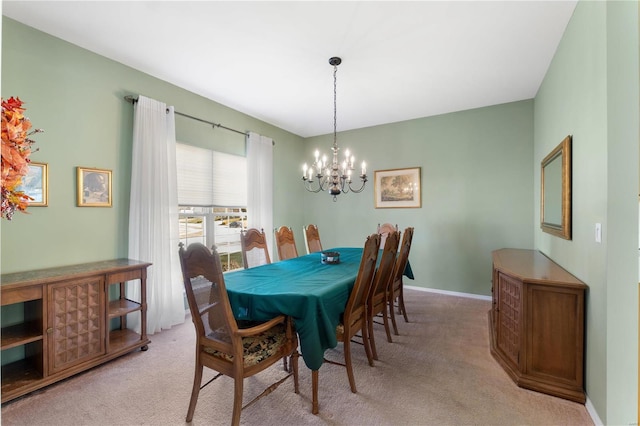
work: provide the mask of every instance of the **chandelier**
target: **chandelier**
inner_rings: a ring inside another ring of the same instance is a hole
[[[366,168],[364,160],[361,165],[361,173],[359,177],[361,184],[359,188],[355,189],[352,186],[352,177],[354,169],[355,157],[349,153],[349,149],[345,150],[345,155],[344,160],[340,164],[338,154],[339,148],[337,142],[337,133],[336,118],[337,114],[336,99],[337,99],[336,82],[337,67],[341,62],[341,58],[337,57],[333,57],[329,59],[329,64],[334,67],[333,77],[334,81],[334,110],[333,133],[332,160],[330,163],[324,154],[321,158],[318,150],[315,151],[315,160],[310,168],[306,163],[303,166],[303,173],[302,178],[305,187],[308,191],[316,193],[329,190],[329,194],[333,196],[333,201],[337,201],[337,195],[350,192],[360,193],[364,188],[367,181]]]

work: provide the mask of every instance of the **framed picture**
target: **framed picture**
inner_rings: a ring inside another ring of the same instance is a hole
[[[420,167],[411,168],[384,170],[375,171],[374,188],[375,204],[375,208],[421,208],[421,202],[420,178],[421,171]]]
[[[28,174],[24,176],[23,175],[21,184],[17,189],[23,192],[34,200],[29,201],[28,207],[48,206],[48,166],[46,163],[30,162]]]
[[[107,170],[81,167],[77,167],[77,205],[83,207],[112,207],[112,170]]]

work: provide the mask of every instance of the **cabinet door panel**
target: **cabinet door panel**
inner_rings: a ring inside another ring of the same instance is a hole
[[[515,367],[519,367],[519,359],[521,332],[522,292],[522,282],[509,276],[499,273],[498,276],[498,324],[497,343],[498,347],[508,359],[512,362]]]
[[[69,281],[48,285],[49,319],[47,332],[49,336],[49,358],[50,372],[54,373],[104,354],[105,350],[105,320],[104,281],[102,275],[79,280]]]
[[[531,326],[528,335],[526,372],[539,378],[556,381],[563,380],[571,384],[582,386],[582,352],[578,349],[583,347],[583,308],[584,304],[582,291],[578,291],[567,288],[538,285],[529,285],[527,292],[527,323]]]

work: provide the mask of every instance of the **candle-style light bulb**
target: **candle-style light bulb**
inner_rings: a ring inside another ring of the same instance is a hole
[[[307,176],[306,175],[307,170],[308,168],[307,163],[304,163],[302,168],[303,170],[303,177]]]
[[[362,175],[366,175],[366,164],[363,160],[362,165]]]
[[[315,161],[317,162],[319,158],[319,152],[317,149],[315,152]]]

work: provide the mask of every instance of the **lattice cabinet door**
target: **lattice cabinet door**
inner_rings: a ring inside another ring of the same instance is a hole
[[[521,326],[523,305],[522,300],[523,282],[498,272],[497,299],[498,308],[497,331],[497,337],[496,337],[498,349],[505,355],[507,361],[511,361],[514,367],[518,368],[520,360],[521,340]]]
[[[53,284],[49,284],[47,289],[49,311],[47,332],[49,345],[49,373],[55,373],[69,368],[75,365],[105,354],[105,304],[104,275]]]

